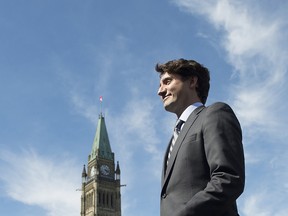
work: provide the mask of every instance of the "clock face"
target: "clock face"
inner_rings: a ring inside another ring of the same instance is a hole
[[[110,173],[110,169],[108,165],[101,165],[100,170],[101,174],[105,175],[109,175]]]

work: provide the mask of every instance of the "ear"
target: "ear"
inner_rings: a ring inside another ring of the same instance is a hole
[[[192,76],[190,79],[190,86],[191,88],[195,88],[198,87],[198,77],[196,76]]]

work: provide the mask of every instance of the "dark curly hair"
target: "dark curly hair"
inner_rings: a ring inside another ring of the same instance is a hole
[[[156,64],[155,69],[159,74],[160,72],[160,76],[165,73],[172,74],[177,74],[181,76],[183,80],[185,80],[192,76],[196,76],[198,79],[197,83],[198,87],[196,88],[197,94],[203,104],[205,104],[207,99],[210,87],[210,74],[208,69],[194,60],[190,60],[182,59],[181,57],[181,59],[169,61],[163,64]]]

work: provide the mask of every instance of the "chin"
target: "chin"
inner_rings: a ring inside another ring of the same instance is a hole
[[[164,105],[164,109],[169,112],[175,113],[173,108],[170,104],[168,105]]]

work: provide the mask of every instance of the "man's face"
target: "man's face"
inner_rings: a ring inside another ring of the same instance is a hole
[[[180,75],[174,74],[164,73],[160,78],[160,84],[158,92],[158,94],[163,102],[165,110],[174,113],[179,117],[186,108],[190,105],[191,105],[191,100],[193,96],[193,88],[191,88],[191,80],[189,79],[183,81]]]

